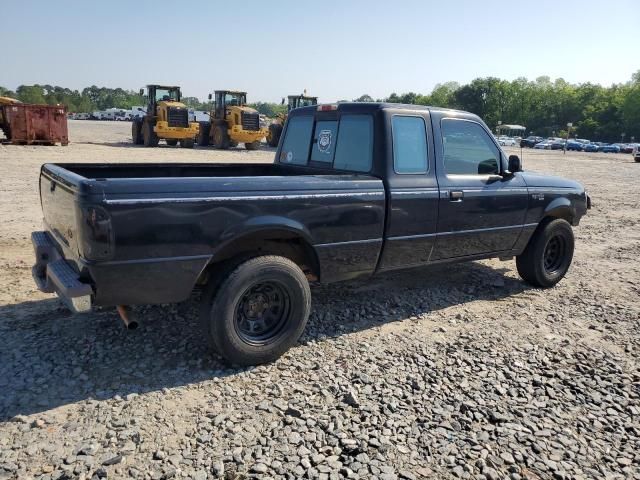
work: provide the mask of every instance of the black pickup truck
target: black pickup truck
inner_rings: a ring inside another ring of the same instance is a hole
[[[299,108],[290,113],[273,164],[44,164],[40,173],[40,193],[46,231],[31,234],[37,260],[32,273],[41,291],[58,293],[74,311],[88,311],[94,306],[117,306],[125,323],[133,324],[128,305],[178,302],[188,299],[195,286],[202,286],[202,322],[211,345],[231,363],[246,365],[272,361],[292,346],[302,334],[311,306],[309,281],[336,282],[401,269],[493,257],[516,258],[517,269],[524,280],[538,287],[551,287],[566,275],[575,248],[572,231],[591,204],[582,186],[574,181],[522,171],[518,156],[506,157],[484,123],[475,115],[458,111],[407,105],[372,103],[346,103]]]

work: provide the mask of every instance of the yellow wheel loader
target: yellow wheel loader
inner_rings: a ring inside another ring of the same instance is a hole
[[[182,148],[193,148],[195,139],[199,132],[199,123],[188,121],[188,107],[181,100],[180,86],[147,85],[147,111],[145,115],[133,118],[132,125],[132,138],[134,144],[150,147],[156,147],[160,139],[164,139],[168,145],[176,146],[179,142]],[[140,89],[140,95],[144,95],[144,89]]]
[[[262,139],[267,135],[267,129],[260,127],[259,113],[246,105],[246,92],[219,90],[215,92],[215,101],[213,109],[210,115],[210,122],[200,122],[200,132],[198,138],[198,144],[202,146],[212,145],[217,148],[224,149],[244,143],[246,150],[254,150],[258,148]],[[212,99],[211,93],[208,99]]]
[[[296,108],[313,105],[317,105],[317,97],[306,96],[306,90],[305,93],[301,95],[292,95],[288,96],[287,114],[278,114],[275,119],[274,122],[269,125],[267,136],[267,142],[269,146],[277,147],[279,142],[280,137],[289,112]],[[285,100],[283,97],[282,104],[284,104]]]

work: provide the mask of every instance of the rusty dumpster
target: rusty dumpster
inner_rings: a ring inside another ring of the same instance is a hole
[[[68,144],[67,110],[65,106],[59,105],[17,104],[0,106],[4,124],[3,129],[7,139],[0,142],[26,145],[35,144],[52,145],[59,143],[64,146]]]

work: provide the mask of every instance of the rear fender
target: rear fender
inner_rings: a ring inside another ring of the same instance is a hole
[[[313,246],[311,235],[307,228],[297,221],[282,216],[258,216],[233,226],[225,231],[221,236],[221,240],[212,253],[211,263],[216,263],[240,256],[253,254],[260,252],[280,254],[291,257],[294,250],[298,250],[293,256],[301,256],[304,258],[291,258],[300,263],[305,263],[314,274],[319,277],[319,264],[317,254]],[[286,247],[294,242],[295,248],[290,251]]]

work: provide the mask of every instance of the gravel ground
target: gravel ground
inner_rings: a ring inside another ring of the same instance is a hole
[[[71,316],[56,299],[36,291],[30,277],[32,254],[28,236],[40,223],[36,172],[43,161],[271,161],[273,150],[233,151],[127,148],[128,123],[70,122],[71,144],[67,147],[0,147],[0,285],[0,422],[0,479],[138,478],[142,479],[353,478],[593,479],[640,478],[640,285],[640,167],[626,155],[585,154],[524,151],[524,168],[576,178],[585,184],[595,204],[576,231],[575,261],[566,279],[550,291],[534,289],[519,281],[513,262],[485,261],[390,275],[368,282],[313,287],[313,310],[308,327],[299,345],[273,364],[241,370],[227,368],[208,352],[198,329],[195,302],[137,308],[144,324],[136,331],[124,331],[115,311],[105,310],[82,316]]]

